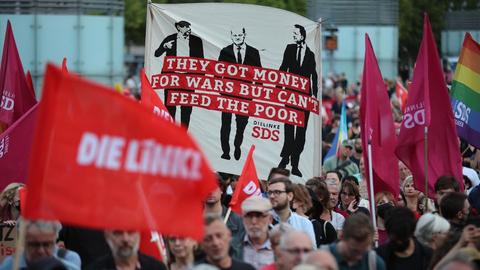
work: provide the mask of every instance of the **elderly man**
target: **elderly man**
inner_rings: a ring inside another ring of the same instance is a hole
[[[274,255],[270,240],[269,239],[269,225],[272,221],[272,217],[270,212],[272,208],[272,206],[269,200],[260,196],[252,196],[245,200],[242,204],[243,223],[245,227],[246,231],[241,251],[243,251],[243,260],[253,265],[257,269],[274,262]]]
[[[294,230],[285,233],[281,237],[275,264],[277,270],[290,270],[294,267],[302,262],[303,257],[307,254],[312,251],[312,241],[308,235],[301,231]]]
[[[35,221],[26,221],[25,249],[24,253],[20,259],[20,263],[19,265],[20,269],[26,269],[40,260],[56,259],[62,263],[67,270],[75,270],[80,269],[81,265],[80,257],[77,253],[67,250],[57,248],[56,243],[61,226],[59,222],[53,222],[39,220]],[[0,269],[12,269],[14,258],[10,256],[5,259],[0,267]]]
[[[143,254],[138,251],[140,242],[140,233],[137,231],[107,230],[105,233],[105,239],[112,253],[98,259],[86,269],[96,270],[100,269],[105,270],[128,269],[143,269],[164,270],[168,269],[162,263],[149,256]]]
[[[219,215],[207,215],[205,218],[205,232],[202,246],[207,257],[196,264],[209,264],[224,270],[254,270],[255,268],[249,264],[234,259],[228,254],[231,238],[231,234],[230,232]]]
[[[315,250],[317,251],[313,251],[306,256],[303,262],[304,263],[308,265],[311,265],[316,267],[316,269],[331,270],[338,270],[338,266],[336,261],[334,257],[333,257],[331,253],[323,250]]]

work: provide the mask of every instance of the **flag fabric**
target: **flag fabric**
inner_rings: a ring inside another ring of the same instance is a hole
[[[158,117],[135,101],[117,94],[114,90],[83,79],[73,74],[68,74],[49,64],[46,70],[42,100],[39,108],[38,127],[35,132],[28,180],[29,188],[24,216],[30,219],[55,219],[69,224],[94,228],[128,230],[155,230],[164,234],[190,237],[200,240],[203,236],[203,201],[217,187],[215,176],[203,154],[185,129],[166,121],[158,121]]]
[[[153,89],[143,69],[140,71],[141,85],[141,103],[149,108],[155,114],[166,120],[173,122],[174,120],[169,113],[166,107],[158,95]]]
[[[0,89],[1,93],[0,114],[0,122],[10,126],[33,106],[37,103],[34,95],[28,85],[15,41],[10,21],[8,21],[6,31],[3,50],[1,66],[0,67]]]
[[[233,212],[241,215],[241,205],[245,199],[251,196],[261,196],[261,190],[256,168],[253,157],[253,153],[255,149],[255,145],[252,145],[250,149],[246,160],[237,184],[231,199],[230,206]]]
[[[339,157],[340,155],[340,147],[343,141],[348,139],[348,132],[347,123],[346,110],[345,101],[343,101],[342,104],[341,108],[340,123],[336,134],[332,142],[332,146],[331,147],[324,158],[324,161],[333,156],[335,156]]]
[[[37,105],[35,105],[4,132],[0,136],[0,189],[3,190],[9,183],[14,182],[25,183],[27,179],[30,155],[32,146],[34,129],[37,117]]]
[[[405,111],[407,99],[408,97],[408,92],[407,90],[398,79],[396,82],[396,86],[395,91],[397,99],[400,105],[400,107],[403,113]]]
[[[366,33],[365,38],[365,54],[361,94],[360,116],[361,126],[361,135],[366,178],[370,180],[369,169],[369,163],[372,162],[373,174],[374,193],[382,191],[388,191],[395,195],[395,199],[399,194],[399,177],[398,160],[395,155],[396,137],[395,130],[389,98],[377,60],[368,35]],[[368,142],[370,142],[372,151],[372,161],[368,157]],[[370,198],[374,199],[374,194],[370,194]],[[367,185],[370,185],[370,181],[367,181]]]
[[[142,253],[152,257],[160,261],[163,261],[162,255],[158,243],[160,236],[159,234],[153,231],[142,231],[141,234],[140,240],[139,249]]]
[[[462,49],[459,60],[457,64],[455,73],[451,89],[451,99],[458,135],[476,148],[480,148],[480,44],[476,42],[469,33],[466,33]]]
[[[424,128],[428,126],[428,197],[434,198],[434,184],[439,177],[445,175],[454,176],[463,190],[462,168],[458,140],[449,97],[441,66],[435,41],[427,15],[424,16],[423,36],[414,70],[413,79],[410,89],[396,149],[396,155],[411,170],[417,190],[425,192]]]

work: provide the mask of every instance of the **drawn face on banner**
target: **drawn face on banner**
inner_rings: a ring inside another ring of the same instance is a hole
[[[303,42],[304,39],[302,35],[301,34],[300,29],[296,27],[294,27],[293,34],[293,41],[294,39],[295,43],[299,43]]]
[[[184,25],[179,25],[178,24],[177,29],[181,35],[182,34],[184,36],[189,36],[191,33],[191,29],[190,25],[186,24]]]
[[[236,27],[231,30],[231,37],[232,41],[235,45],[240,46],[245,42],[246,32],[245,34],[245,29],[242,27]]]

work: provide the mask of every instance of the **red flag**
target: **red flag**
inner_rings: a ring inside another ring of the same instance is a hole
[[[26,76],[25,74],[26,78],[27,84],[32,96],[35,97],[36,97],[35,90],[34,91],[34,86],[32,78],[30,71],[27,71]]]
[[[403,86],[401,82],[397,80],[396,83],[396,95],[397,99],[399,102],[402,112],[405,112],[406,104],[408,96],[408,92],[406,88]]]
[[[169,121],[174,122],[166,107],[162,101],[152,87],[143,69],[140,71],[141,83],[141,103],[151,110],[157,115],[164,119]]]
[[[443,175],[455,176],[463,190],[461,158],[459,150],[458,140],[451,105],[434,38],[427,14],[424,18],[423,36],[413,75],[413,80],[409,92],[406,109],[404,115],[396,149],[396,154],[412,172],[417,189],[425,192],[424,128],[428,126],[428,169],[429,197],[434,197],[434,185],[437,179]]]
[[[117,94],[114,90],[88,81],[73,74],[67,74],[52,65],[47,65],[42,100],[39,108],[38,125],[35,134],[28,182],[29,186],[25,215],[29,219],[56,219],[66,223],[80,226],[126,230],[156,230],[162,233],[201,239],[203,235],[203,202],[207,195],[216,188],[216,178],[207,161],[196,144],[183,128],[166,121],[158,121],[158,117],[135,101]]]
[[[68,73],[69,72],[67,66],[67,59],[65,56],[62,61],[62,72]]]
[[[1,65],[0,70],[0,89],[1,93],[0,114],[0,122],[9,125],[13,124],[18,119],[34,105],[37,101],[28,86],[24,71],[16,45],[10,21],[8,21],[6,31]]]
[[[37,116],[37,105],[35,105],[4,132],[0,136],[0,189],[2,189],[12,182],[25,183],[27,178],[29,162],[33,139],[33,134]]]
[[[160,242],[160,236],[158,233],[150,231],[142,231],[141,234],[140,240],[140,244],[139,248],[142,253],[152,257],[160,261],[163,261],[162,255],[160,251],[159,240]]]
[[[256,195],[261,195],[261,190],[260,185],[256,169],[253,158],[253,154],[255,147],[253,144],[250,149],[246,160],[237,184],[231,199],[230,206],[233,212],[241,215],[241,205],[244,200],[251,196]]]
[[[371,141],[374,192],[389,191],[397,197],[399,193],[399,179],[398,160],[395,156],[396,135],[388,93],[383,80],[373,48],[368,35],[366,33],[365,38],[365,55],[361,94],[360,118],[361,122],[361,135],[363,151],[363,155],[365,163],[365,175],[370,179],[368,168],[370,160],[368,158],[368,142]],[[374,194],[370,194],[370,198],[374,199]]]

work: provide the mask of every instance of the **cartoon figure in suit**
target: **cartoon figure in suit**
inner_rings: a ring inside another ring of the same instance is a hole
[[[288,44],[284,52],[282,64],[279,69],[285,71],[303,76],[309,78],[311,83],[309,93],[310,96],[316,97],[318,92],[318,78],[316,70],[315,56],[305,42],[306,36],[306,30],[302,25],[294,24],[293,37],[294,43]],[[291,162],[292,170],[292,174],[302,177],[302,174],[298,168],[300,156],[304,148],[306,131],[310,112],[303,110],[305,118],[304,127],[296,126],[288,124],[284,124],[284,144],[280,155],[282,158],[278,166],[281,168],[285,168],[288,163]]]
[[[245,42],[246,34],[245,28],[231,29],[231,38],[233,43],[221,50],[218,60],[228,62],[241,64],[261,67],[260,55],[258,50]],[[220,157],[230,161],[230,146],[229,142],[230,136],[232,117],[232,113],[222,112],[221,121],[221,129],[220,131],[221,145],[223,153]],[[235,114],[236,128],[236,132],[234,142],[234,159],[239,160],[241,156],[241,145],[243,141],[243,135],[248,122],[248,116],[240,115]]]
[[[202,40],[198,37],[191,34],[191,30],[190,23],[186,21],[180,21],[174,24],[176,29],[177,29],[178,33],[167,36],[161,43],[157,50],[155,52],[155,57],[159,57],[166,52],[166,56],[187,56],[200,58],[204,58],[203,47]],[[191,106],[181,106],[181,122],[187,129],[189,125],[192,108]],[[166,107],[173,119],[175,119],[176,110],[176,106],[167,106],[167,99],[169,90],[166,88],[164,94]]]

